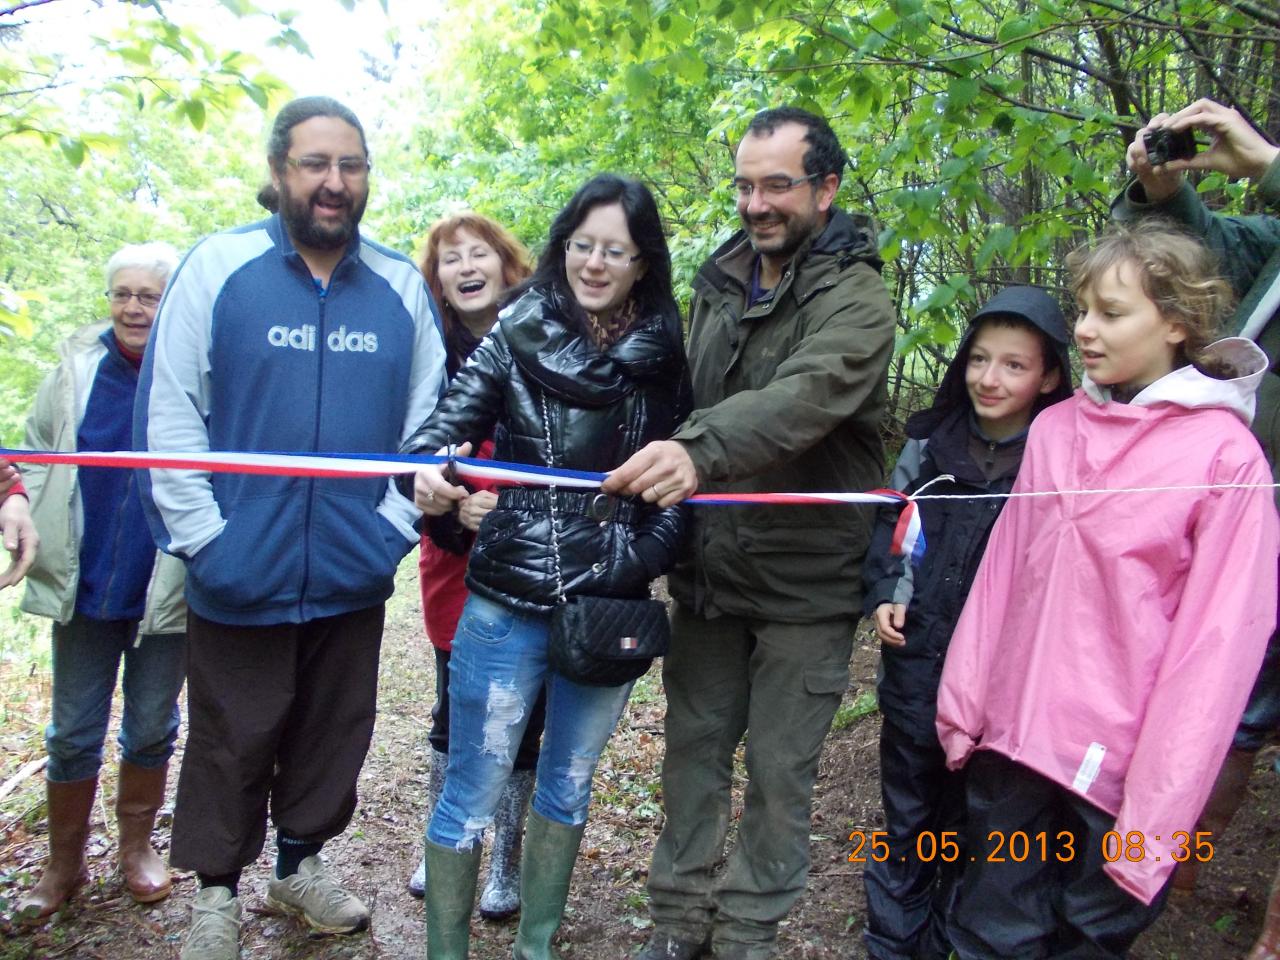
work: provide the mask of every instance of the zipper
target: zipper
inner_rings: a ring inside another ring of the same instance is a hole
[[[116,573],[120,566],[120,559],[121,539],[123,532],[122,516],[135,482],[133,472],[129,471],[126,480],[126,488],[125,495],[119,502],[114,511],[113,524],[115,528],[115,534],[110,553],[112,559],[110,571],[99,610],[99,619],[110,619],[106,616],[108,604],[112,594],[116,577]]]
[[[995,454],[997,447],[997,441],[988,441],[987,446],[987,456],[985,460],[985,466],[989,472],[995,465]]]
[[[311,446],[312,452],[319,452],[321,415],[323,404],[324,363],[327,335],[325,328],[326,302],[327,296],[332,287],[337,266],[329,278],[329,286],[321,293],[307,268],[307,278],[318,301],[317,332],[317,364],[313,436]],[[307,477],[306,482],[306,503],[302,528],[302,573],[298,604],[299,620],[306,621],[305,607],[309,582],[311,525],[316,489],[316,478]]]

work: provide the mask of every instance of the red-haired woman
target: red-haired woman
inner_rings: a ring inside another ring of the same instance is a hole
[[[496,321],[502,294],[531,274],[527,251],[503,226],[471,211],[445,217],[431,227],[420,268],[441,311],[447,350],[447,369],[451,380]],[[428,820],[443,787],[449,742],[448,666],[453,638],[467,593],[464,576],[474,534],[483,516],[497,503],[494,489],[478,485],[455,512],[429,521],[420,552],[420,580],[426,629],[436,655],[437,696],[432,716]],[[482,917],[495,920],[512,916],[519,908],[519,866],[524,820],[533,784],[544,720],[544,697],[537,702],[517,754],[514,768],[495,815],[489,875],[479,904]],[[410,894],[422,898],[427,880],[424,860],[408,883]],[[491,456],[492,441],[483,444],[477,456]]]

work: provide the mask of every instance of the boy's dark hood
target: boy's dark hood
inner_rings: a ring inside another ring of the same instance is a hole
[[[973,336],[982,319],[998,315],[1011,317],[1028,322],[1046,335],[1054,345],[1054,357],[1046,357],[1047,366],[1056,361],[1060,373],[1058,386],[1052,391],[1037,398],[1033,411],[1033,417],[1046,407],[1070,397],[1073,391],[1068,350],[1070,337],[1066,321],[1058,302],[1045,291],[1038,287],[1020,286],[1001,290],[974,313],[963,335],[956,354],[944,374],[931,407],[913,414],[906,422],[906,436],[915,439],[926,439],[949,413],[961,406],[967,410],[971,405],[965,382],[965,372]]]

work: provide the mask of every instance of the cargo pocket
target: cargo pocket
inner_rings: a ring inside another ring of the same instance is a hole
[[[816,695],[830,694],[843,695],[849,685],[849,672],[847,664],[813,663],[806,666],[804,672],[804,685],[808,693]]]

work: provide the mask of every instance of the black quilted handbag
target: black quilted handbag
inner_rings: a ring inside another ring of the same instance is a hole
[[[648,670],[654,658],[666,654],[670,640],[670,627],[665,604],[650,598],[623,598],[592,596],[566,596],[560,570],[560,555],[557,529],[556,490],[553,484],[550,488],[551,535],[558,602],[551,615],[548,642],[548,661],[551,669],[573,682],[593,686],[618,686],[636,679]],[[555,464],[546,397],[541,395],[548,467]]]
[[[548,653],[549,667],[575,683],[594,686],[617,686],[636,679],[647,671],[653,659],[666,654],[670,640],[670,627],[665,605],[658,600],[588,596],[567,597],[555,607],[551,618]]]

